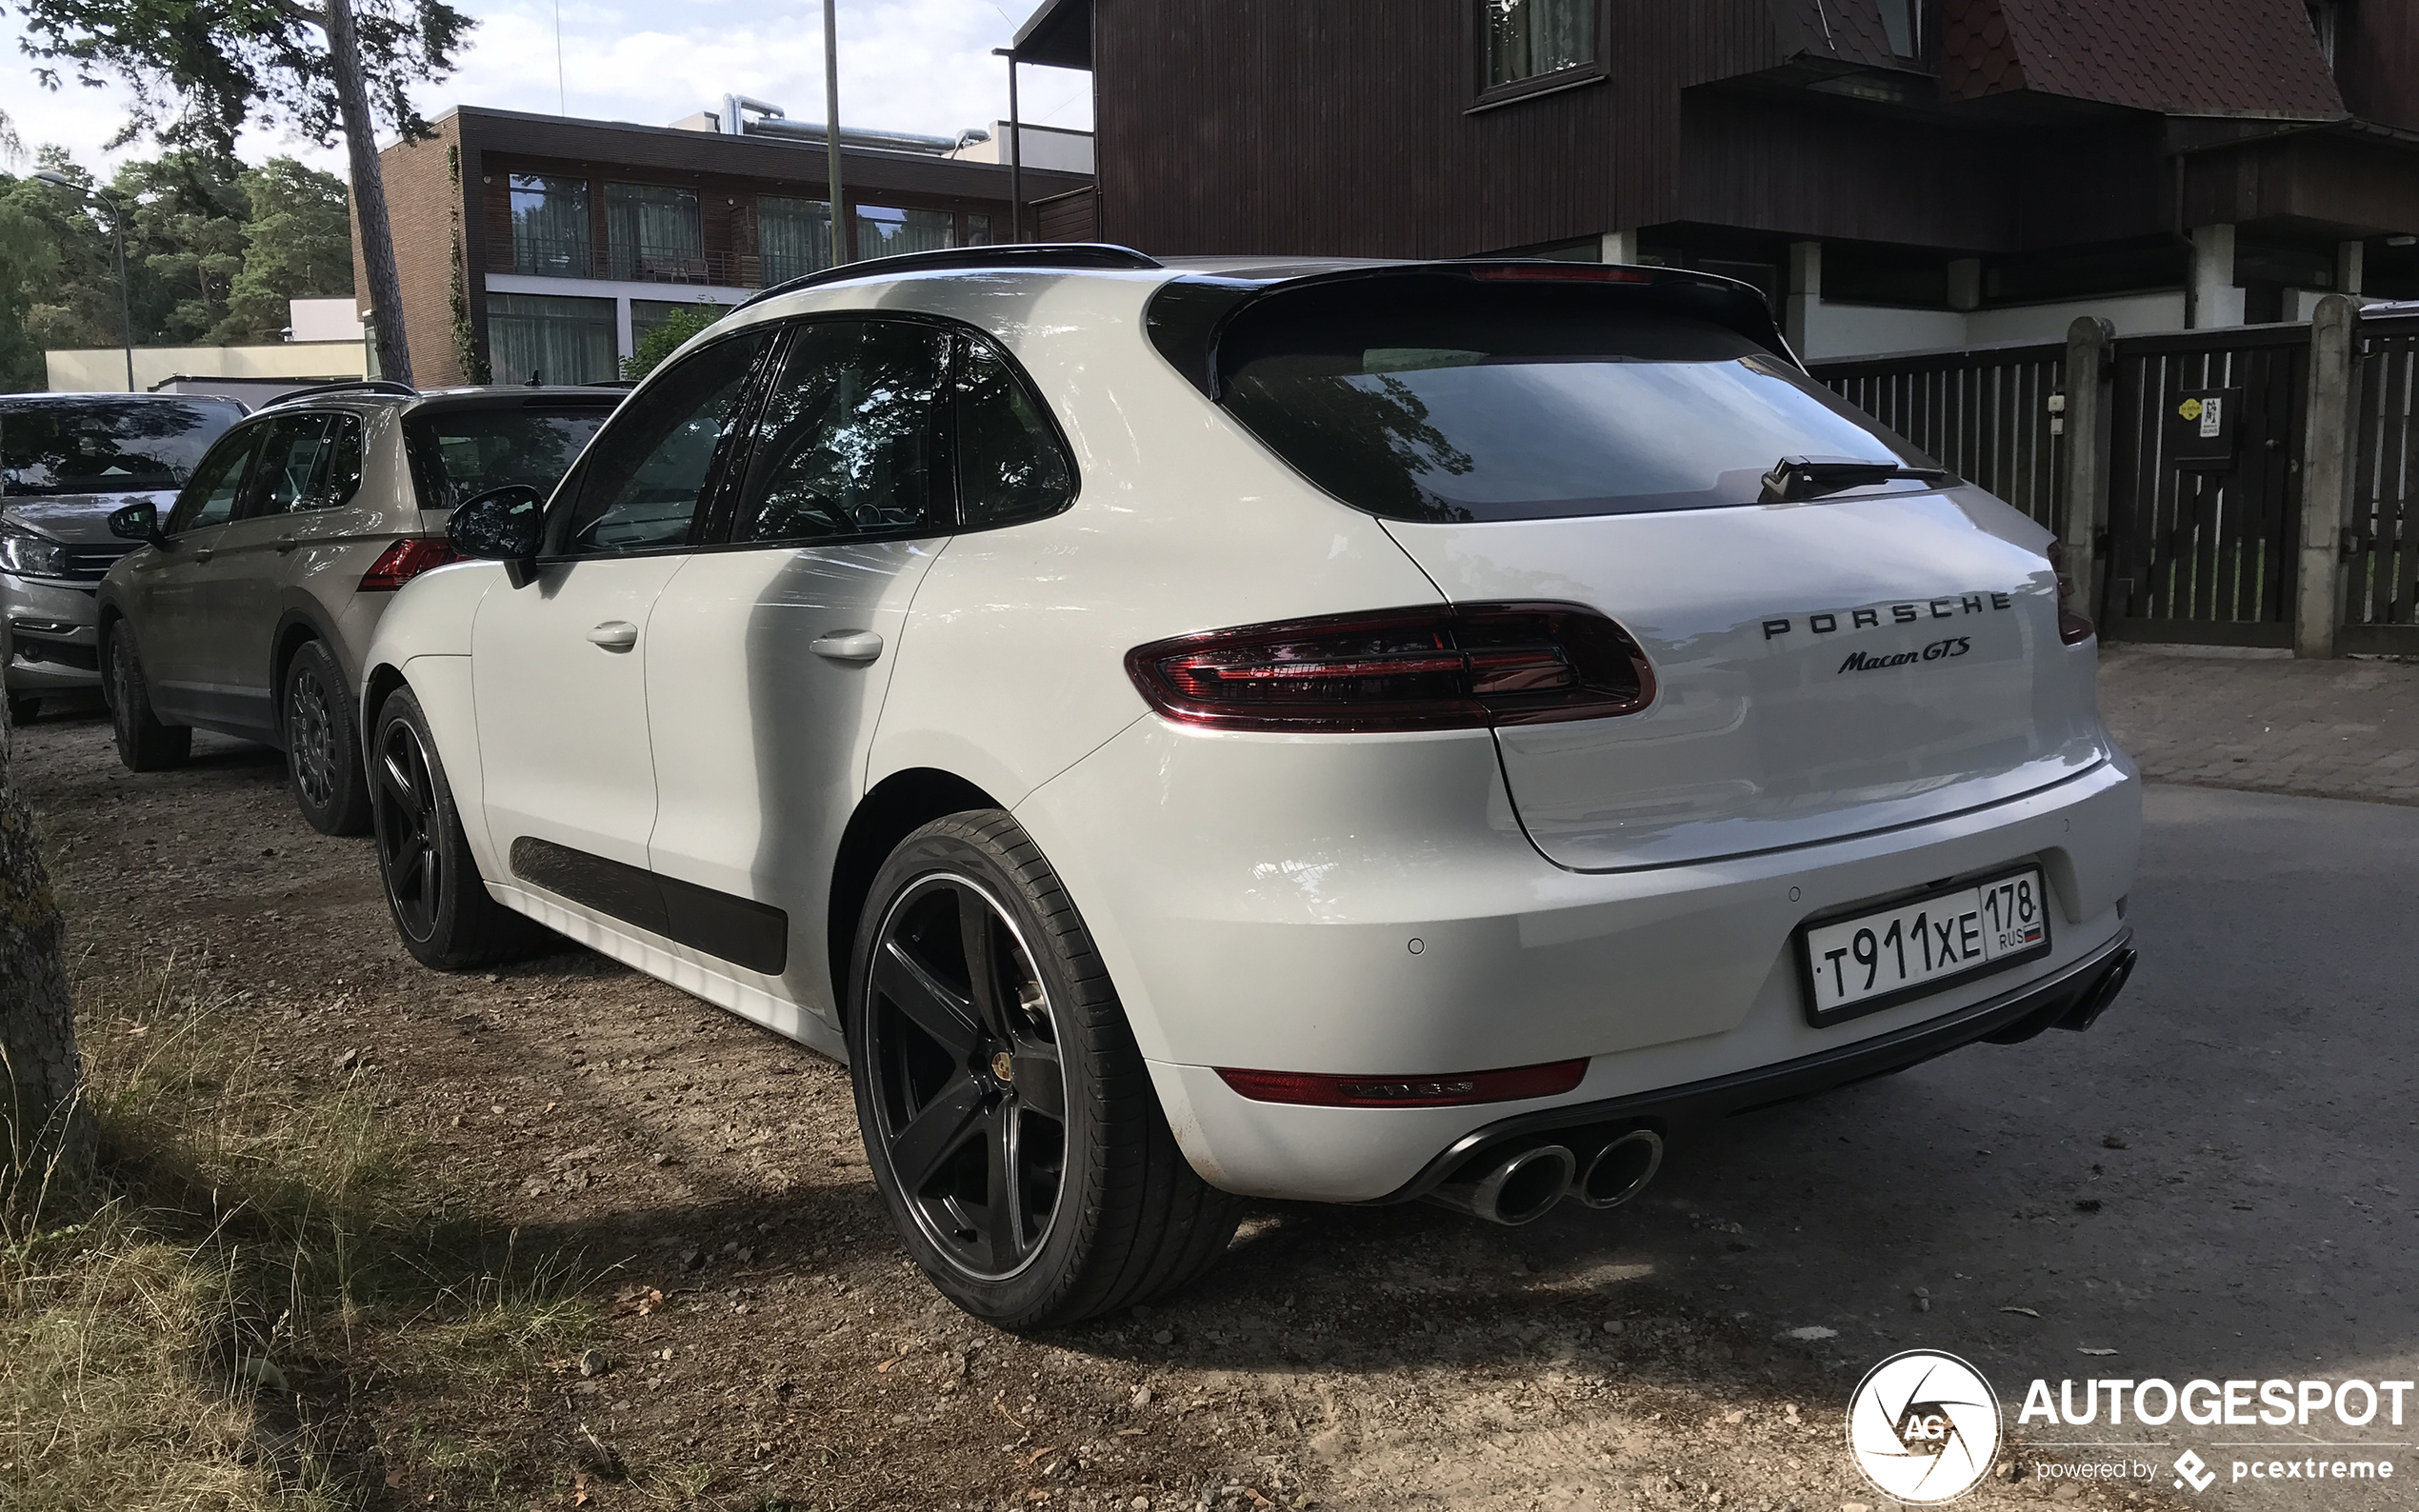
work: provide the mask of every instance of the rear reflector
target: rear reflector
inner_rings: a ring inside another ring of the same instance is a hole
[[[1590,719],[1632,713],[1652,700],[1652,670],[1633,640],[1614,622],[1580,606],[1549,603],[1391,610],[1243,627],[1151,643],[1127,653],[1129,676],[1155,710],[1186,723],[1228,729],[1354,732],[1463,728]]]
[[[1220,1068],[1217,1074],[1236,1092],[1252,1101],[1288,1104],[1357,1107],[1434,1106],[1501,1102],[1563,1094],[1576,1088],[1586,1074],[1586,1059],[1521,1067],[1425,1077],[1352,1076]]]
[[[409,538],[396,541],[381,553],[365,573],[359,585],[361,591],[393,591],[423,571],[459,560],[459,555],[441,538]]]

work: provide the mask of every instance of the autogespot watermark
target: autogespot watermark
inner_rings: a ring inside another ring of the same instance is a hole
[[[2189,1427],[2287,1430],[2292,1439],[2216,1439],[2192,1446],[2166,1438],[2121,1441],[2029,1439],[2027,1448],[2066,1452],[2029,1465],[2039,1482],[2122,1483],[2202,1493],[2219,1484],[2345,1487],[2347,1482],[2389,1483],[2397,1475],[2394,1452],[2415,1446],[2404,1440],[2325,1438],[2321,1434],[2402,1428],[2408,1410],[2419,1410],[2413,1381],[2190,1380],[2091,1378],[2030,1383],[2014,1424],[2019,1434],[2037,1422],[2049,1430]],[[2002,1442],[2001,1411],[1991,1387],[1972,1365],[1953,1355],[1918,1349],[1892,1356],[1869,1372],[1849,1400],[1846,1436],[1852,1460],[1874,1489],[1904,1503],[1932,1505],[1962,1499],[1992,1471]]]

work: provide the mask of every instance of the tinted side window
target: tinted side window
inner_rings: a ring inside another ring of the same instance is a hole
[[[1040,403],[1004,357],[982,340],[970,339],[954,381],[960,511],[963,527],[976,529],[1045,516],[1066,507],[1072,495],[1072,469]]]
[[[269,423],[238,511],[245,518],[278,514],[308,507],[324,448],[329,417],[323,413],[285,416]]]
[[[361,483],[364,428],[360,416],[342,412],[332,415],[326,442],[326,453],[321,476],[308,508],[336,508],[351,501]]]
[[[181,494],[164,528],[170,534],[224,524],[232,517],[235,504],[246,479],[247,468],[265,428],[256,426],[233,432],[207,455]]]
[[[746,380],[765,338],[761,328],[715,343],[687,357],[622,407],[589,448],[569,516],[559,528],[556,550],[568,554],[608,554],[682,546],[734,424]]]
[[[797,328],[764,403],[732,539],[740,541],[820,541],[875,535],[947,531],[948,501],[937,477],[939,403],[951,338],[938,328],[902,321],[810,322]]]

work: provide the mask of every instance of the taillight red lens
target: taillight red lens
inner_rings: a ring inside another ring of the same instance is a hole
[[[2069,646],[2077,645],[2091,638],[2095,632],[2093,622],[2071,607],[2075,591],[2072,578],[2059,570],[2055,577],[2059,598],[2059,632],[2062,643]],[[2055,562],[2053,557],[2052,567],[2055,572]]]
[[[1505,1069],[1419,1077],[1354,1076],[1219,1068],[1218,1074],[1235,1092],[1253,1101],[1289,1104],[1358,1107],[1457,1105],[1558,1095],[1575,1089],[1586,1075],[1586,1059]]]
[[[423,571],[459,560],[459,555],[443,539],[410,538],[396,541],[381,553],[365,573],[359,585],[361,591],[393,591]]]
[[[1461,728],[1589,719],[1632,713],[1651,701],[1654,678],[1643,653],[1621,627],[1591,610],[1567,604],[1511,604],[1385,611],[1245,627],[1171,639],[1134,648],[1126,659],[1130,678],[1154,709],[1187,723],[1229,729],[1372,731]]]

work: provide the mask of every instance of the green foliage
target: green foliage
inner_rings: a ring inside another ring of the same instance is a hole
[[[636,341],[634,354],[621,360],[621,377],[630,380],[643,378],[681,347],[727,314],[727,307],[709,301],[701,301],[673,312],[663,324],[650,330]]]
[[[337,87],[327,37],[329,0],[315,6],[281,0],[15,0],[26,35],[21,42],[45,88],[58,89],[66,73],[85,85],[121,79],[132,91],[134,106],[118,142],[151,133],[166,144],[202,148],[230,157],[237,131],[247,124],[288,127],[325,146],[338,130]],[[364,85],[372,115],[412,139],[425,134],[427,127],[407,97],[410,85],[444,78],[473,21],[442,0],[350,0]]]
[[[232,345],[277,342],[289,321],[288,299],[352,293],[350,229],[344,182],[289,158],[273,158],[257,169],[203,151],[181,149],[123,165],[106,188],[128,211],[128,269],[134,339],[138,345]],[[38,389],[46,385],[45,349],[115,347],[122,338],[110,209],[39,181],[0,174],[0,391]],[[38,163],[91,189],[92,176],[56,149],[44,149]]]
[[[228,344],[274,340],[289,321],[289,299],[350,295],[354,289],[352,249],[346,186],[337,176],[309,168],[293,159],[279,157],[240,173],[238,181],[249,201],[250,218],[244,229],[246,247],[242,269],[232,282],[225,316],[212,340]]]

